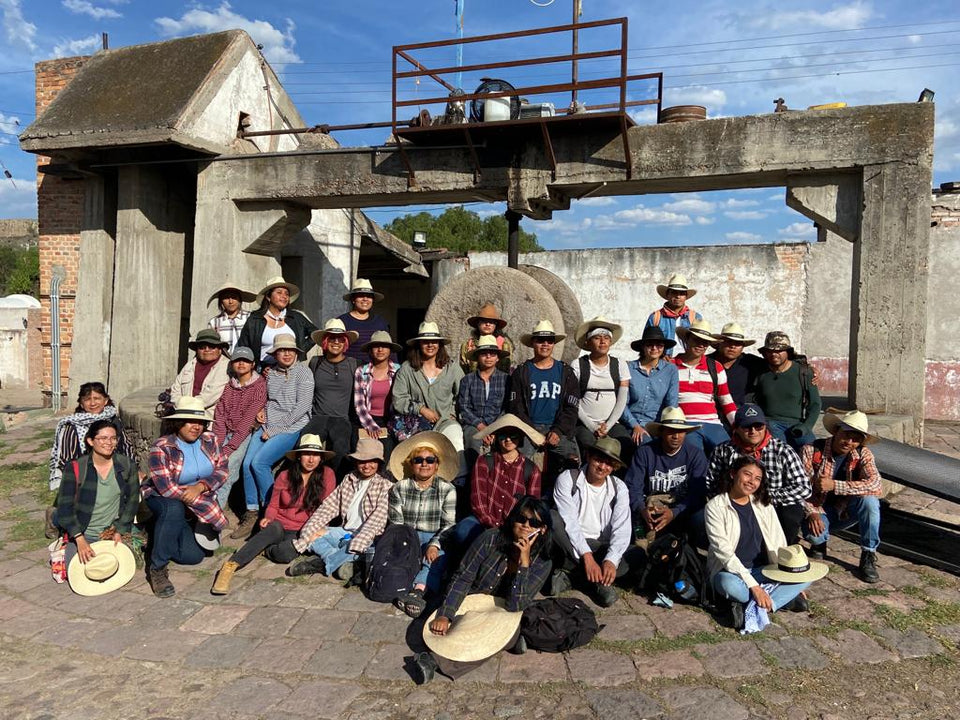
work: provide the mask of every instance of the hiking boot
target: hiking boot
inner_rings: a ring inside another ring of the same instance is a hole
[[[354,562],[345,562],[332,573],[335,578],[345,582],[350,582],[354,576],[355,570]]]
[[[232,560],[226,560],[218,572],[211,590],[211,594],[216,595],[225,595],[229,593],[230,585],[233,575],[239,568],[238,563]]]
[[[859,565],[859,573],[862,581],[869,583],[874,583],[879,582],[880,578],[876,565],[876,553],[868,550],[862,550]]]
[[[606,608],[612,606],[620,598],[616,590],[613,586],[608,586],[597,583],[595,587],[595,592],[597,603],[602,607]]]
[[[562,570],[554,570],[550,576],[549,587],[549,595],[554,596],[558,595],[566,591],[571,589],[572,585],[568,573]]]
[[[54,522],[54,517],[56,510],[55,506],[51,506],[46,508],[44,516],[45,526],[44,534],[46,538],[51,539],[58,537],[59,531]]]
[[[816,544],[811,544],[810,548],[807,552],[807,557],[811,559],[822,559],[826,558],[827,550],[827,542]]]
[[[418,684],[423,685],[429,683],[434,679],[438,666],[431,653],[427,652],[419,652],[414,657],[414,674]]]
[[[730,625],[734,630],[739,631],[743,629],[745,625],[745,611],[744,604],[734,600],[730,600],[729,617],[729,621]]]
[[[155,595],[159,598],[167,598],[175,595],[175,589],[169,578],[167,565],[161,568],[150,567],[148,574],[148,581]]]
[[[795,613],[808,613],[810,610],[809,602],[805,595],[801,594],[795,597],[784,609],[788,610]]]
[[[290,577],[294,577],[320,573],[324,570],[325,566],[323,559],[317,556],[301,556],[292,562],[286,569],[285,574]]]
[[[252,534],[258,518],[258,513],[249,509],[244,515],[238,526],[230,535],[230,539],[241,539],[246,540]]]

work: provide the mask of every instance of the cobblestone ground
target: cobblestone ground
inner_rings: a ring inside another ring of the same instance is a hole
[[[456,683],[440,678],[425,688],[414,685],[404,663],[419,648],[420,625],[325,578],[289,579],[261,557],[238,574],[231,595],[221,599],[208,594],[221,553],[196,567],[173,569],[176,598],[154,599],[141,573],[121,591],[99,598],[82,598],[50,580],[42,528],[45,464],[52,434],[53,420],[41,416],[0,436],[0,703],[4,718],[140,718],[156,720],[291,718],[476,718],[547,717],[616,720],[710,718],[716,720],[787,719],[949,718],[960,714],[960,582],[955,576],[881,556],[882,583],[868,587],[850,574],[859,554],[852,544],[831,540],[830,575],[813,587],[811,614],[779,613],[764,633],[742,637],[718,626],[705,612],[682,607],[662,611],[627,593],[612,609],[598,612],[605,627],[590,645],[567,654],[501,655]],[[956,427],[938,426],[931,438],[960,454]],[[911,491],[901,496],[908,507],[932,507],[933,499]],[[958,506],[937,501],[936,512],[958,521]]]

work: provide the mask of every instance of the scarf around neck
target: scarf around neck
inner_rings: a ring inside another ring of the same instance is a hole
[[[770,430],[766,430],[762,441],[753,449],[747,447],[738,435],[734,434],[732,440],[735,447],[745,456],[751,456],[760,461],[762,452],[768,444],[771,438]]]
[[[676,319],[690,314],[690,308],[686,304],[678,311],[674,311],[665,304],[664,305],[661,310],[661,314],[666,317]]]
[[[97,414],[82,412],[75,413],[60,420],[56,427],[54,441],[51,453],[50,468],[50,490],[56,490],[59,486],[62,475],[61,467],[69,458],[62,457],[64,450],[64,430],[68,425],[73,427],[76,433],[81,450],[83,451],[85,437],[91,425],[98,420],[106,420],[114,418],[118,412],[116,406],[107,405],[101,413]]]

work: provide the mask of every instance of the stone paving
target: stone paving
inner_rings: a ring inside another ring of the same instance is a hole
[[[627,592],[613,608],[597,612],[605,627],[590,645],[567,654],[500,655],[455,683],[440,677],[427,687],[414,685],[406,661],[422,647],[420,624],[325,577],[284,578],[282,568],[259,558],[237,575],[231,595],[216,598],[208,592],[223,552],[194,567],[171,570],[177,596],[163,601],[153,596],[141,573],[122,590],[100,598],[83,598],[51,582],[41,532],[44,466],[50,442],[51,419],[41,417],[0,436],[0,636],[0,703],[5,718],[148,718],[154,720],[289,718],[484,718],[547,717],[614,720],[648,718],[787,719],[947,718],[960,713],[960,579],[890,557],[880,557],[881,583],[869,587],[850,575],[859,555],[853,544],[831,540],[831,574],[813,587],[810,614],[779,613],[764,633],[743,637],[717,625],[707,613],[686,607],[662,610]],[[957,522],[958,508],[947,503],[937,509]]]

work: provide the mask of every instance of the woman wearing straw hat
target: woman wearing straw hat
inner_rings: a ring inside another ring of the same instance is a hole
[[[338,317],[348,331],[357,332],[358,339],[347,348],[347,356],[354,359],[359,364],[365,360],[366,356],[363,348],[370,340],[375,332],[384,332],[389,333],[390,327],[386,320],[380,316],[372,313],[372,309],[375,301],[379,302],[384,299],[384,295],[374,290],[370,280],[362,278],[357,278],[349,292],[343,295],[343,300],[351,302],[351,309]]]
[[[509,373],[514,346],[511,340],[502,332],[507,324],[506,320],[500,317],[496,307],[493,303],[487,302],[480,309],[476,315],[467,319],[467,324],[473,329],[470,336],[461,345],[459,356],[460,366],[466,375],[476,370],[476,359],[472,354],[481,338],[492,338],[496,344],[498,349],[502,351],[498,361],[498,367],[502,372]]]
[[[389,523],[394,524],[406,524],[417,531],[421,543],[422,565],[414,580],[414,589],[405,596],[397,598],[393,603],[411,617],[418,617],[426,607],[425,591],[439,591],[444,566],[442,542],[448,530],[455,524],[457,489],[446,479],[458,473],[457,452],[447,437],[438,432],[424,431],[398,444],[390,457],[389,468],[393,476],[399,479],[389,491]]]
[[[228,381],[229,356],[227,352],[228,344],[222,340],[215,330],[205,329],[198,332],[194,340],[188,343],[188,348],[196,353],[194,357],[188,360],[177,376],[170,389],[170,401],[175,404],[181,397],[190,396],[201,398],[207,411],[212,415]]]
[[[227,352],[231,354],[233,350],[237,345],[242,329],[251,313],[242,309],[243,302],[252,303],[256,300],[256,294],[242,289],[236,284],[228,281],[212,294],[208,301],[208,306],[216,299],[218,303],[219,314],[209,320],[208,327],[217,332],[220,337],[227,345]]]
[[[271,561],[280,564],[290,563],[299,555],[292,545],[302,527],[325,499],[333,492],[336,486],[336,478],[331,468],[324,464],[333,457],[334,453],[325,449],[322,440],[317,435],[303,434],[295,448],[286,454],[286,461],[275,481],[269,503],[259,524],[261,530],[227,559],[220,568],[211,590],[214,595],[228,595],[233,575],[262,553]]]
[[[173,431],[157,440],[151,449],[149,460],[149,473],[141,486],[143,496],[154,517],[154,526],[149,538],[150,555],[149,580],[155,596],[163,598],[172,596],[176,592],[168,576],[168,563],[172,561],[182,565],[196,565],[204,559],[205,553],[188,521],[188,511],[201,524],[208,526],[215,535],[227,524],[216,497],[216,492],[227,475],[227,462],[213,433],[207,431],[211,419],[199,398],[183,397],[175,405],[174,412],[165,418]]]
[[[773,611],[792,605],[795,598],[808,588],[811,582],[824,576],[828,568],[821,563],[809,563],[799,545],[789,547],[767,491],[763,466],[754,456],[742,456],[735,461],[728,472],[721,478],[720,492],[706,504],[706,528],[709,544],[707,570],[713,589],[730,603],[730,621],[735,630],[743,628],[745,620],[745,605],[752,599],[762,610]],[[772,575],[766,563],[773,563],[773,570],[777,570],[781,555],[788,557],[787,564]],[[768,591],[762,586],[766,576],[781,583]]]
[[[395,376],[401,365],[390,357],[401,350],[402,346],[394,342],[389,332],[383,331],[375,331],[368,342],[361,347],[367,354],[370,361],[358,366],[354,376],[354,406],[359,424],[358,435],[361,439],[365,437],[377,439],[383,444],[384,457],[389,456],[394,446],[394,441],[388,430],[393,416],[392,401],[392,388]]]
[[[251,312],[242,330],[238,344],[251,348],[259,364],[269,364],[273,361],[269,351],[277,337],[281,335],[289,335],[304,352],[310,351],[314,344],[310,336],[317,328],[305,314],[288,306],[299,298],[300,290],[296,285],[286,282],[280,275],[270,279],[257,296],[260,300],[261,306],[258,310]]]
[[[639,357],[627,363],[630,374],[630,383],[627,403],[620,420],[630,429],[632,442],[636,445],[649,441],[650,437],[645,428],[647,424],[658,420],[665,408],[678,406],[678,367],[665,358],[666,351],[675,346],[677,341],[667,339],[659,327],[646,326],[640,339],[632,342],[630,347],[639,353]]]
[[[484,452],[485,446],[482,435],[487,427],[503,414],[509,376],[498,367],[499,362],[508,352],[500,348],[493,336],[481,336],[468,356],[476,368],[461,380],[457,399],[458,417],[463,431],[464,443],[468,464],[471,468],[475,458]]]

